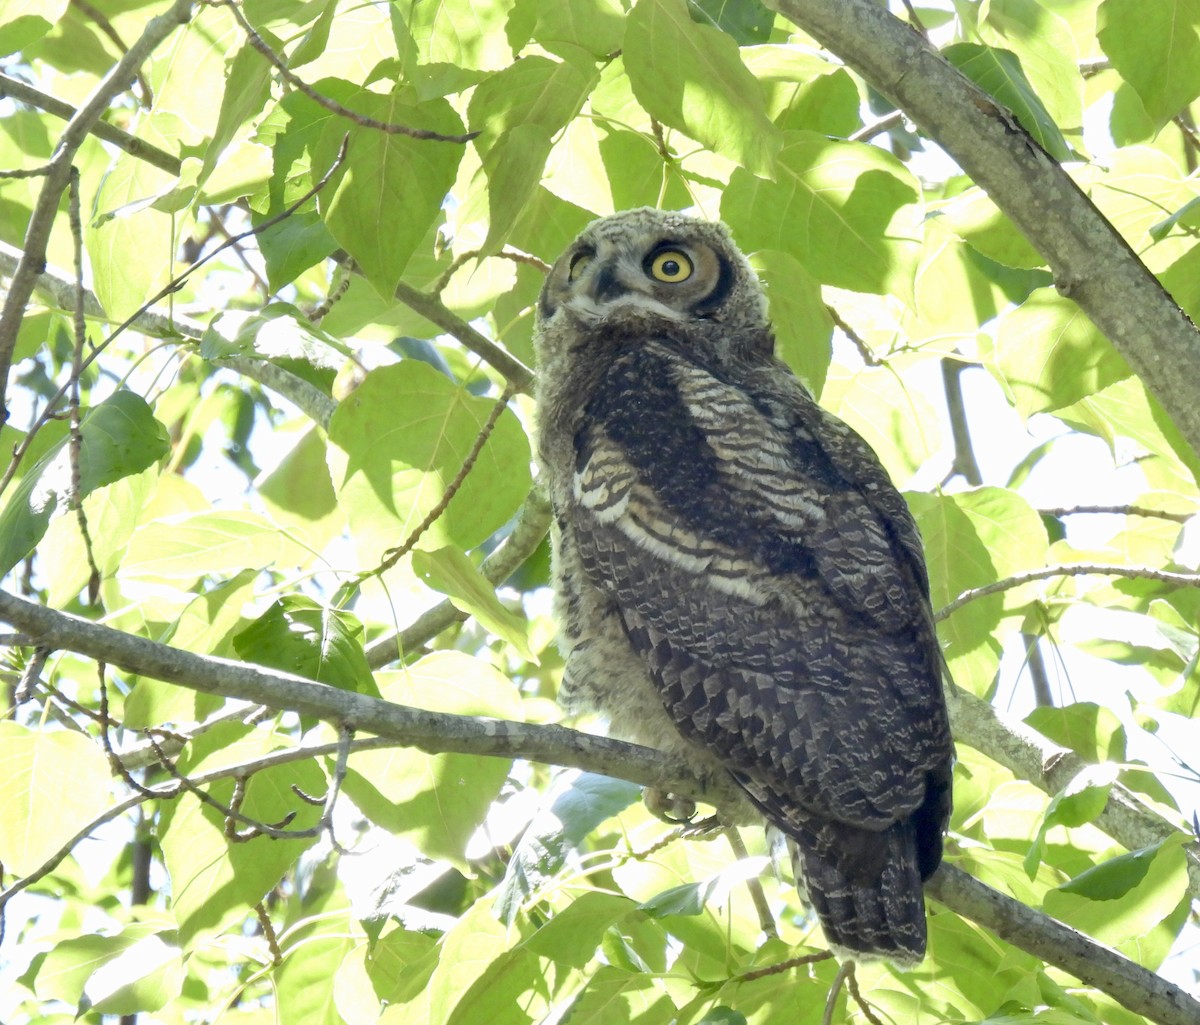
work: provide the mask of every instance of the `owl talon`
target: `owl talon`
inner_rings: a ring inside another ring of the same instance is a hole
[[[643,794],[643,800],[646,807],[656,818],[673,825],[684,825],[692,822],[696,814],[696,807],[693,801],[654,787],[647,787]]]
[[[721,821],[717,815],[711,815],[697,821],[691,822],[684,828],[684,835],[690,839],[708,839],[715,838],[715,834],[727,828],[727,823]]]

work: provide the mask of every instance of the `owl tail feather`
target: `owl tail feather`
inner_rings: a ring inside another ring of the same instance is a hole
[[[880,834],[833,823],[822,824],[812,834],[791,836],[789,845],[800,897],[815,909],[830,947],[840,959],[885,960],[901,966],[913,966],[924,958],[926,946],[926,923],[924,901],[913,827],[909,822],[898,822]]]

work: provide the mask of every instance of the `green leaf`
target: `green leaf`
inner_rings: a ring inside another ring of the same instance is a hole
[[[1021,67],[1054,122],[1066,131],[1078,134],[1082,126],[1083,79],[1079,72],[1079,49],[1069,21],[1070,12],[1063,13],[1037,0],[994,0],[986,6],[986,17],[979,22],[980,39],[984,42],[1013,51],[1019,58]]]
[[[669,889],[638,905],[639,909],[655,918],[659,918],[676,915],[688,916],[701,914],[712,889],[713,881],[683,884]]]
[[[526,899],[548,883],[564,865],[585,837],[604,821],[623,810],[639,798],[640,788],[629,782],[575,770],[565,770],[557,774],[554,784],[543,797],[541,810],[524,832],[509,860],[496,902],[497,913],[507,922],[512,923]]]
[[[522,57],[502,71],[487,78],[474,90],[468,108],[468,126],[480,134],[473,143],[484,154],[507,132],[521,126],[539,126],[548,137],[558,132],[576,116],[600,76],[591,60],[584,54],[568,51],[571,59],[557,61],[541,56]]]
[[[516,1005],[516,996],[535,984],[534,975],[538,974],[538,960],[531,952],[519,948],[520,932],[502,925],[494,916],[491,899],[484,897],[476,901],[443,938],[441,956],[429,984],[429,1021],[471,1025],[482,1022],[492,1025],[527,1025],[531,1018]],[[486,991],[490,985],[496,991],[490,1000]],[[467,1011],[475,1011],[475,1017],[468,1016]]]
[[[468,454],[495,405],[493,398],[477,398],[426,363],[411,359],[372,371],[355,391],[339,404],[329,427],[329,457],[333,480],[364,562],[377,562],[383,551],[398,545],[443,501],[447,487],[459,475]],[[512,412],[506,410],[449,504],[423,536],[422,546],[454,544],[465,550],[476,547],[514,514],[530,488],[528,440]]]
[[[176,515],[149,522],[134,533],[121,568],[121,577],[172,580],[194,580],[206,575],[237,573],[248,568],[261,569],[269,567],[289,556],[307,556],[270,521],[255,513],[232,511]]]
[[[1098,38],[1101,46],[1122,78],[1133,86],[1156,127],[1161,127],[1200,94],[1200,34],[1196,31],[1200,20],[1200,0],[1162,0],[1149,4],[1135,0],[1104,0],[1097,9]]]
[[[257,572],[248,569],[222,584],[209,588],[194,596],[177,618],[156,640],[182,650],[225,657],[232,654],[231,632],[241,621],[241,609],[254,598]],[[206,694],[146,677],[130,675],[127,681],[133,686],[124,703],[123,721],[127,727],[137,729],[173,723],[199,722],[216,710],[224,700],[218,695]]]
[[[770,315],[776,338],[776,352],[805,383],[813,394],[819,396],[823,389],[832,353],[833,323],[818,283],[790,254],[769,250],[761,250],[750,255],[751,263],[763,283],[770,305]]]
[[[694,19],[702,24],[709,23],[731,36],[741,46],[764,43],[769,39],[775,15],[757,0],[689,0],[689,6]]]
[[[592,891],[583,893],[556,914],[525,942],[524,946],[543,957],[581,970],[592,960],[607,930],[635,911],[635,903],[625,896]]]
[[[1045,260],[1013,223],[980,188],[972,187],[951,198],[939,211],[952,230],[973,248],[988,258],[1006,266],[1031,269],[1045,266]]]
[[[69,0],[0,0],[0,37],[3,41],[0,45],[0,57],[19,52],[31,43],[45,35],[64,14]]]
[[[1126,756],[1126,729],[1113,712],[1093,702],[1076,702],[1064,707],[1038,707],[1026,717],[1025,722],[1052,740],[1074,751],[1089,762],[1124,761]]]
[[[1061,893],[1073,893],[1094,901],[1116,900],[1124,896],[1146,878],[1159,852],[1161,845],[1154,845],[1111,858],[1080,874],[1058,888]]]
[[[431,587],[449,596],[456,607],[474,617],[486,630],[512,645],[523,658],[536,664],[537,660],[528,644],[528,625],[524,618],[503,606],[497,598],[495,589],[460,549],[448,546],[434,551],[417,551],[413,553],[413,568],[415,573]]]
[[[1048,831],[1056,826],[1076,827],[1084,825],[1095,820],[1106,807],[1111,786],[1119,773],[1115,765],[1108,764],[1100,767],[1089,767],[1079,774],[1051,800],[1038,831],[1025,856],[1024,865],[1027,874],[1031,880],[1035,878],[1043,855]]]
[[[173,940],[173,923],[166,913],[145,912],[151,920],[130,923],[115,934],[74,936],[59,941],[47,954],[36,976],[36,993],[41,1001],[55,1000],[79,1007],[80,1011],[102,1007],[107,1013],[124,1013],[111,1007],[119,1003],[130,1008],[127,1014],[140,1010],[160,1010],[171,998],[179,996],[183,975],[179,951],[163,942]],[[106,972],[102,978],[93,981],[92,976],[121,958],[119,970]]]
[[[1196,197],[1183,204],[1173,214],[1150,227],[1149,232],[1152,239],[1157,242],[1162,240],[1166,237],[1177,227],[1193,228],[1200,227],[1200,197]]]
[[[1026,77],[1019,57],[1011,51],[972,43],[956,43],[944,48],[941,55],[1012,113],[1020,124],[1055,160],[1064,161],[1075,159],[1072,150]]]
[[[293,281],[304,271],[330,256],[337,248],[337,241],[315,211],[300,210],[284,220],[258,233],[257,238],[266,266],[269,287],[275,293]],[[255,216],[257,222],[267,219]],[[368,288],[376,298],[378,294]]]
[[[36,870],[109,804],[109,766],[97,744],[81,733],[53,728],[32,730],[11,721],[0,721],[0,861],[8,872],[22,877]]]
[[[586,987],[570,1006],[569,1021],[574,1025],[606,1025],[610,1023],[634,1023],[640,1025],[664,1025],[677,1019],[678,1010],[661,983],[649,973],[632,972],[610,965],[602,965],[589,979]]]
[[[109,320],[119,322],[131,315],[168,283],[172,277],[179,232],[186,230],[186,218],[156,208],[151,204],[180,187],[180,179],[130,154],[121,153],[105,176],[93,201],[94,213],[84,221],[84,240],[93,274],[93,288]],[[173,114],[153,115],[139,126],[137,138],[169,150],[177,148],[178,120]],[[199,173],[200,163],[195,162],[194,173]]]
[[[933,606],[936,611],[969,590],[1024,570],[1044,566],[1048,544],[1042,520],[1023,498],[1011,490],[987,487],[952,495],[906,494],[924,541]],[[955,669],[955,660],[996,647],[1004,608],[1020,608],[1022,596],[1019,588],[1001,594],[986,596],[967,603],[939,624],[938,632],[945,644],[946,657]],[[983,687],[991,686],[990,673]],[[1010,631],[1019,624],[1010,621]],[[964,677],[959,684],[970,686]]]
[[[225,86],[217,119],[210,142],[205,151],[203,166],[198,179],[199,184],[206,182],[216,167],[227,146],[244,128],[249,121],[263,110],[271,94],[272,66],[262,55],[247,42],[228,62]]]
[[[335,1003],[336,967],[351,954],[359,940],[350,927],[349,909],[344,906],[345,894],[336,890],[315,908],[305,908],[313,917],[302,929],[292,933],[290,945],[274,979],[278,996],[277,1021],[303,1023],[307,1025],[346,1025]]]
[[[517,0],[514,9],[514,18],[521,11],[532,21],[530,36],[552,53],[558,53],[564,44],[585,49],[595,57],[604,58],[620,49],[625,31],[625,13],[619,0],[560,0],[554,3],[547,3],[543,0]]]
[[[509,760],[456,754],[427,755],[410,748],[352,754],[345,792],[371,820],[398,834],[409,838],[427,857],[448,860],[466,870],[464,851],[468,840],[480,825],[509,773]],[[424,657],[404,671],[379,674],[380,694],[387,700],[414,707],[461,715],[475,715],[520,721],[523,717],[519,695],[512,682],[486,663],[455,651],[440,651]]]
[[[155,419],[152,410],[140,396],[128,391],[118,391],[90,411],[83,420],[80,431],[82,441],[79,458],[80,479],[79,498],[83,498],[99,488],[146,469],[167,453],[169,445],[165,427]],[[71,464],[68,441],[64,439],[42,457],[34,468],[25,474],[0,513],[0,576],[4,575],[33,549],[42,538],[54,514],[67,507],[72,493]]]
[[[358,125],[343,118],[327,118],[313,157],[313,175],[319,177],[333,166],[344,137],[349,141],[344,164],[317,197],[323,220],[334,238],[347,250],[382,297],[391,297],[411,257],[440,213],[442,204],[453,183],[463,149],[462,144],[425,140]],[[444,98],[415,103],[408,101],[398,92],[387,96],[337,80],[323,80],[314,87],[357,113],[379,121],[448,134],[461,134],[464,130],[461,120]]]
[[[474,90],[468,111],[468,124],[480,134],[474,143],[483,156],[483,169],[486,175],[489,231],[481,251],[491,254],[500,248],[534,196],[540,182],[554,137],[577,115],[600,76],[588,54],[568,47],[559,47],[570,59],[557,62],[541,56],[523,57],[498,74],[490,76]]]
[[[1055,288],[1039,288],[1020,306],[1004,315],[999,324],[996,345],[986,364],[1012,395],[1017,409],[1026,418],[1034,413],[1062,409],[1129,376],[1131,372],[1126,362],[1075,303],[1062,297]]]
[[[901,163],[878,147],[829,139],[814,132],[788,132],[776,160],[776,181],[769,181],[740,168],[735,170],[721,200],[721,214],[744,249],[771,249],[790,253],[818,281],[857,291],[911,297],[912,279],[920,249],[920,186]]]
[[[1185,848],[1188,837],[1177,835],[1153,848],[1121,856],[1078,876],[1063,886],[1046,894],[1043,907],[1049,915],[1119,949],[1136,948],[1137,941],[1161,925],[1186,898],[1188,883]]]
[[[1167,472],[1179,481],[1171,483],[1185,493],[1193,493],[1196,479],[1200,479],[1200,459],[1137,377],[1130,375],[1071,406],[1057,410],[1056,415],[1067,423],[1100,436],[1114,446],[1117,437],[1132,439],[1138,448],[1161,459]]]
[[[362,646],[363,626],[357,617],[346,611],[328,608],[303,595],[285,595],[231,640],[234,648],[243,659],[343,689],[378,697],[378,692]]]
[[[538,125],[518,125],[506,132],[485,154],[483,160],[488,210],[488,232],[480,251],[485,255],[496,253],[507,243],[515,225],[519,221],[536,194],[553,143],[546,130]]]
[[[737,43],[726,33],[691,20],[684,0],[641,0],[628,15],[622,56],[636,98],[649,115],[735,161],[754,173],[771,175],[780,142],[779,133],[766,115],[763,89],[740,60]]]

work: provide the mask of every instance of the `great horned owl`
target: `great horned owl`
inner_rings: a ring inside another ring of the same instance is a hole
[[[953,753],[920,537],[907,506],[868,445],[841,421],[820,408],[774,352],[761,283],[722,225],[646,208],[593,221],[550,271],[538,303],[538,454],[553,504],[554,575],[567,700],[607,715],[613,735],[686,757],[699,773],[729,772],[769,822],[791,838],[801,892],[816,910],[831,948],[846,957],[919,962],[927,945],[922,883],[939,865],[949,810]]]

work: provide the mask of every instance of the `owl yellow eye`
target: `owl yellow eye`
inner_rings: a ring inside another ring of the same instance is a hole
[[[568,282],[575,282],[592,260],[592,254],[586,252],[582,252],[575,255],[571,261],[568,273]]]
[[[649,272],[657,280],[668,283],[677,283],[687,280],[693,272],[692,262],[686,255],[678,250],[668,249],[655,254],[649,264]]]

